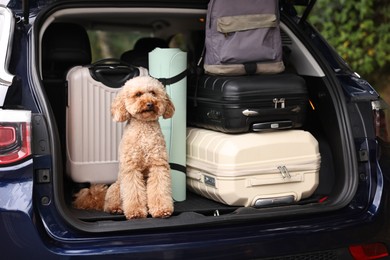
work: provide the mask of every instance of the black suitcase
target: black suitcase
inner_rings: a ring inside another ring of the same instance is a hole
[[[261,131],[281,129],[298,128],[302,126],[304,122],[307,109],[309,103],[306,85],[304,79],[298,75],[291,73],[238,76],[237,77],[202,75],[195,80],[190,81],[188,92],[188,100],[187,104],[188,108],[187,121],[189,125],[195,126],[228,133],[241,133],[255,131]]]

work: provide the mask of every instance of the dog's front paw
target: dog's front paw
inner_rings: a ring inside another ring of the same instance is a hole
[[[139,219],[146,218],[148,213],[146,209],[132,209],[134,210],[125,211],[124,213],[126,217],[126,219]]]
[[[153,218],[167,218],[171,216],[173,212],[173,205],[166,205],[166,207],[156,208],[151,208],[149,209],[149,213],[151,214]]]

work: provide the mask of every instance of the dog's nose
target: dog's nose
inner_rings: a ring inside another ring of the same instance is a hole
[[[153,103],[147,103],[146,105],[149,110],[153,109],[154,107]]]

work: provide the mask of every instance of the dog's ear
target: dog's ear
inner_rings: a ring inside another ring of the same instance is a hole
[[[163,115],[163,118],[166,119],[171,118],[173,115],[175,111],[175,108],[173,103],[169,97],[168,96],[167,94],[166,99],[167,103],[165,111]]]
[[[124,87],[123,89],[119,91],[117,95],[114,99],[111,105],[111,113],[114,121],[119,122],[121,122],[129,120],[131,117],[130,113],[126,110],[125,103],[125,94]]]

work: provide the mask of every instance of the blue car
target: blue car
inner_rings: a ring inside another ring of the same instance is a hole
[[[386,124],[387,106],[372,86],[349,67],[335,51],[308,22],[307,18],[315,1],[279,0],[280,25],[286,70],[298,75],[305,80],[312,108],[308,110],[303,128],[317,138],[321,155],[318,186],[312,195],[299,201],[250,207],[226,205],[199,195],[188,189],[184,200],[175,202],[173,215],[168,218],[127,219],[123,214],[112,214],[97,210],[76,209],[72,204],[75,194],[82,188],[89,187],[90,182],[73,178],[70,172],[69,151],[85,148],[83,142],[68,146],[70,124],[67,115],[68,70],[76,66],[91,66],[102,60],[133,55],[139,39],[150,39],[153,44],[130,64],[148,69],[147,52],[156,47],[176,47],[187,53],[189,74],[196,74],[196,64],[203,50],[208,0],[145,0],[141,1],[123,0],[50,0],[0,0],[0,251],[1,259],[225,259],[384,259],[389,257],[390,243],[390,185],[389,128]],[[99,120],[103,113],[95,113],[93,117],[81,121]],[[113,148],[92,149],[91,153],[108,152]],[[84,173],[93,175],[95,171],[85,168]],[[99,94],[89,97],[98,102]],[[81,97],[78,105],[88,104]],[[82,133],[84,124],[79,124]]]

